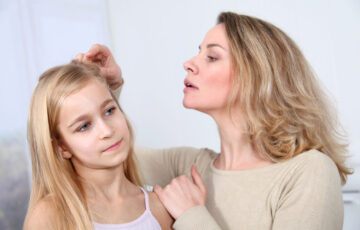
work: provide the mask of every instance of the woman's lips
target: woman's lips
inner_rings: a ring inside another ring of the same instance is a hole
[[[107,152],[115,150],[120,147],[122,140],[121,140],[117,142],[111,146],[104,150],[104,152]]]
[[[194,91],[198,89],[194,87],[193,87],[185,87],[183,91],[184,93]]]
[[[193,83],[186,79],[185,78],[184,85],[185,85],[184,92],[190,92],[188,91],[198,90],[198,87],[193,84]]]

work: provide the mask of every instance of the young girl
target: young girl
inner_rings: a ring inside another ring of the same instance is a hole
[[[133,137],[130,125],[105,80],[100,76],[99,69],[94,65],[87,65],[74,62],[69,64],[52,68],[40,76],[39,82],[32,96],[28,121],[28,139],[30,147],[32,164],[32,188],[29,209],[24,226],[25,230],[38,229],[97,229],[170,229],[172,224],[171,218],[158,199],[155,194],[147,192],[140,187],[141,183],[137,172],[133,154]]]

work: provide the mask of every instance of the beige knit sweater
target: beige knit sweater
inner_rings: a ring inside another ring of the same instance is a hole
[[[137,148],[136,153],[143,176],[145,184],[152,185],[157,184],[165,187],[173,178],[185,173],[189,176],[191,165],[196,164],[207,188],[207,199],[206,206],[199,206],[189,209],[178,218],[173,226],[175,230],[198,230],[202,229],[211,230],[235,230],[249,229],[264,230],[271,229],[276,230],[280,229],[293,230],[342,230],[343,218],[343,206],[340,177],[337,168],[330,158],[316,150],[305,152],[287,161],[256,169],[239,171],[225,171],[216,169],[212,163],[218,154],[208,149],[198,149],[182,147],[162,150],[154,150],[143,148]]]

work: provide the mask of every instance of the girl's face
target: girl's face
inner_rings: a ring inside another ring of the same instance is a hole
[[[215,110],[224,109],[227,104],[228,98],[231,88],[232,78],[231,80],[232,72],[231,57],[229,49],[229,44],[224,25],[222,24],[218,24],[209,30],[199,48],[200,50],[198,55],[184,63],[184,67],[187,72],[187,76],[184,81],[185,85],[183,104],[186,108],[196,109],[203,112],[210,113]]]
[[[108,90],[104,85],[94,80],[90,80],[84,87],[70,95],[65,99],[61,107],[59,117],[59,123],[57,127],[61,137],[60,149],[64,158],[71,158],[76,170],[80,167],[99,169],[112,168],[120,165],[127,158],[129,147],[129,130],[124,116]]]

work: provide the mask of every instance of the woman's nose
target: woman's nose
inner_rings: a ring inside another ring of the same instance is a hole
[[[190,59],[183,64],[183,66],[186,72],[187,71],[188,73],[192,72],[190,73],[197,74],[198,72],[198,68],[194,61],[195,57],[194,57]]]

